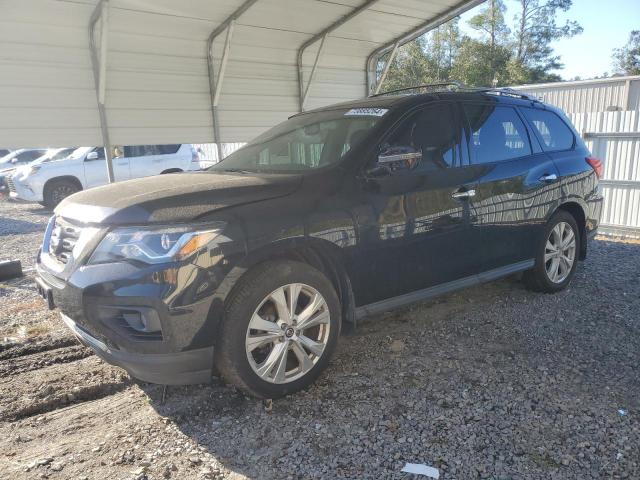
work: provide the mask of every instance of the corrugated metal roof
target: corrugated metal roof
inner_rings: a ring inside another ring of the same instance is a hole
[[[476,4],[479,0],[256,0],[235,22],[218,109],[220,139],[225,142],[244,142],[299,110],[298,53],[301,46],[346,15],[358,13],[328,34],[306,102],[305,109],[365,96],[368,91],[367,70],[396,40],[404,41]],[[184,142],[209,142],[213,139],[212,105],[207,63],[207,40],[211,32],[243,4],[245,0],[107,0],[108,10],[105,110],[112,144],[142,144]],[[89,45],[88,27],[97,0],[3,0],[0,21],[0,127],[0,145],[8,147],[30,146],[101,145],[102,140]],[[304,84],[309,80],[321,39],[302,52],[302,77]],[[226,35],[218,36],[212,47],[215,69],[219,71]]]

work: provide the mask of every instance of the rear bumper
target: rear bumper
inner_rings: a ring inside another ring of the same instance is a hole
[[[146,382],[170,385],[180,385],[202,383],[207,383],[211,381],[212,371],[213,347],[205,348],[183,352],[160,354],[142,354],[126,352],[111,348],[101,341],[95,338],[79,326],[69,317],[61,313],[61,318],[67,326],[83,344],[93,349],[97,355],[107,362],[125,369],[131,376]]]

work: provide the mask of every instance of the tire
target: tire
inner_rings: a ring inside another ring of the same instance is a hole
[[[341,326],[341,307],[334,287],[323,273],[303,263],[283,260],[266,262],[255,267],[245,274],[233,291],[226,307],[215,348],[215,365],[223,380],[234,385],[252,397],[274,399],[304,389],[314,382],[326,367],[336,346]],[[289,320],[289,295],[300,287],[294,318]],[[274,297],[285,301],[283,309],[277,308]],[[299,329],[303,323],[318,323],[314,326]],[[312,306],[312,298],[318,299]]]
[[[578,262],[580,242],[580,231],[574,217],[566,211],[558,210],[550,219],[545,227],[543,236],[536,249],[535,266],[524,273],[523,280],[528,289],[535,291],[549,293],[556,293],[566,288],[573,278]],[[559,232],[563,238],[562,242],[570,242],[569,235],[573,239],[572,248],[560,248],[560,253],[550,247],[554,247],[559,237]],[[569,268],[566,258],[573,258]],[[554,267],[558,266],[557,271]]]
[[[65,179],[60,179],[51,181],[45,185],[43,193],[43,205],[49,209],[53,209],[65,198],[81,190],[75,182]]]

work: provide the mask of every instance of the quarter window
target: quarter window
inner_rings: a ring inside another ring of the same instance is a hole
[[[464,104],[464,110],[470,127],[469,146],[472,163],[477,164],[489,163],[518,158],[532,153],[531,147],[525,126],[513,108],[490,105],[482,105]]]
[[[574,135],[568,126],[562,121],[558,115],[550,111],[528,108],[521,108],[525,116],[537,131],[545,146],[547,151],[552,151],[567,150],[573,148],[574,142]]]

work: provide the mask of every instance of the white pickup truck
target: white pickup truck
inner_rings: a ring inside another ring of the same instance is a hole
[[[65,159],[54,161],[36,161],[18,169],[7,181],[11,198],[31,202],[37,202],[49,208],[53,208],[66,197],[78,191],[109,183],[103,147],[80,147]],[[113,166],[115,180],[120,181],[166,173],[196,170],[200,169],[198,154],[191,144],[173,144],[171,145],[149,145],[116,147]]]

